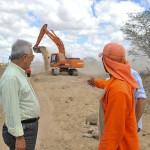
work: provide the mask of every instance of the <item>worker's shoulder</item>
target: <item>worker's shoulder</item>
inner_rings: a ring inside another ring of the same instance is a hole
[[[120,91],[125,92],[131,89],[131,87],[125,80],[115,79],[111,86],[111,87],[113,90],[114,91]]]
[[[2,75],[1,78],[0,82],[2,83],[11,79],[11,80],[15,79],[16,81],[16,76],[18,79],[16,71],[12,69],[6,68],[6,69]]]
[[[140,74],[136,71],[132,69],[131,68],[131,73],[132,75],[135,79],[136,80],[142,79],[141,78]]]

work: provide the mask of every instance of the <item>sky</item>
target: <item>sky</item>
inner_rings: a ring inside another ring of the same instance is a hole
[[[150,0],[41,0],[0,0],[0,62],[5,61],[7,62],[9,56],[11,52],[11,47],[14,42],[18,39],[23,39],[31,42],[33,46],[36,42],[39,32],[41,28],[44,24],[48,24],[48,30],[53,30],[59,38],[63,41],[68,58],[69,57],[78,57],[82,59],[87,57],[91,57],[98,58],[98,54],[103,50],[104,45],[110,42],[116,42],[124,45],[127,50],[129,46],[128,44],[124,39],[124,35],[119,29],[124,25],[128,19],[128,13],[133,13],[137,12],[142,11],[150,7]],[[50,38],[45,35],[39,45],[42,46],[46,46],[50,52],[58,52],[57,48]],[[42,59],[41,54],[35,53],[35,61],[41,61]]]

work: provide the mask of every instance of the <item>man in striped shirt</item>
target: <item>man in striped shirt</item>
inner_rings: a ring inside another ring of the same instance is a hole
[[[5,122],[3,128],[3,138],[5,143],[10,149],[11,150],[34,150],[35,148],[36,141],[38,128],[38,121],[40,114],[40,108],[38,100],[36,95],[30,83],[25,71],[31,64],[34,58],[32,47],[32,44],[26,41],[22,40],[18,40],[12,45],[12,49],[10,58],[11,62],[7,67],[1,78],[0,83],[0,93],[2,101],[4,116],[4,120]]]

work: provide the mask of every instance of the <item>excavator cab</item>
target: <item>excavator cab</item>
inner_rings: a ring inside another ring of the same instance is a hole
[[[52,66],[58,62],[59,60],[58,54],[52,54],[51,58],[51,62],[50,65]]]
[[[58,62],[66,61],[65,56],[61,53],[55,53],[51,55],[51,60],[50,65],[53,66]]]

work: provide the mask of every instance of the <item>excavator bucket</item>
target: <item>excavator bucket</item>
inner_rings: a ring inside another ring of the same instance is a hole
[[[35,53],[42,53],[40,49],[41,47],[40,46],[36,47],[34,45],[33,49]]]

